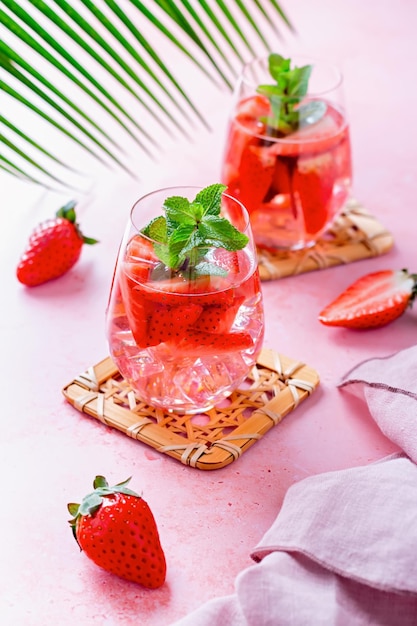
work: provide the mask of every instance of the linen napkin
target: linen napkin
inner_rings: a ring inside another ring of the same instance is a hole
[[[370,413],[384,434],[397,444],[402,451],[370,465],[312,476],[297,483],[288,490],[278,517],[251,554],[256,563],[239,574],[235,582],[235,593],[209,602],[177,622],[175,626],[353,626],[416,626],[417,619],[417,345],[389,357],[369,360],[358,365],[343,377],[339,387],[360,396],[367,402]]]

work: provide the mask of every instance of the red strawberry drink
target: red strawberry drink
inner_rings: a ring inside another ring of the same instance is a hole
[[[220,403],[242,382],[255,362],[263,340],[263,310],[256,256],[246,211],[237,201],[225,195],[223,185],[212,185],[199,192],[196,188],[176,188],[157,191],[139,200],[132,210],[131,221],[120,250],[107,313],[107,334],[112,357],[123,375],[135,389],[139,397],[151,405],[180,413],[198,413]],[[144,229],[140,225],[149,222]]]
[[[228,187],[229,193],[241,201],[248,209],[255,241],[259,247],[273,249],[299,249],[311,246],[329,226],[345,203],[351,187],[351,161],[349,129],[341,103],[341,79],[337,69],[316,64],[291,68],[291,61],[278,55],[271,55],[268,59],[257,60],[246,66],[236,91],[236,103],[230,124],[224,158],[222,180]]]

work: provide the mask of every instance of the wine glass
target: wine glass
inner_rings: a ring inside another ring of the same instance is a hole
[[[342,74],[337,67],[311,58],[285,59],[278,54],[256,58],[245,65],[237,82],[224,152],[221,179],[228,187],[230,193],[245,205],[249,213],[255,241],[259,247],[272,250],[294,250],[312,247],[328,228],[342,209],[350,194],[352,178],[349,127],[344,106]]]
[[[256,252],[247,211],[241,203],[226,193],[221,193],[221,216],[227,219],[248,240],[240,250],[230,250],[208,243],[198,248],[198,263],[192,271],[191,255],[187,256],[179,269],[173,269],[161,260],[161,239],[157,225],[167,198],[190,202],[201,197],[202,190],[194,187],[174,187],[153,191],[137,201],[132,209],[118,255],[106,315],[106,332],[111,355],[124,378],[129,382],[140,399],[150,405],[170,412],[194,414],[207,410],[224,400],[245,378],[255,363],[262,345],[264,330],[264,315]]]

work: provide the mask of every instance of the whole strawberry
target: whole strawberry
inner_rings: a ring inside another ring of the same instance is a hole
[[[68,504],[68,509],[73,517],[69,522],[76,540],[80,547],[93,562],[107,571],[151,589],[158,588],[164,583],[166,574],[166,563],[154,517],[147,503],[137,494],[126,486],[131,478],[111,487],[103,476],[96,476],[94,482],[94,490],[83,499],[81,505],[72,503]]]
[[[393,321],[402,315],[408,307],[411,307],[417,294],[417,274],[411,274],[404,269],[399,271],[391,270],[382,270],[363,276],[353,283],[332,302],[323,309],[319,315],[319,321],[325,325],[361,329],[381,327]]]
[[[75,202],[71,201],[57,211],[55,218],[47,220],[36,227],[30,237],[27,248],[21,258],[17,268],[17,278],[23,284],[31,287],[39,285],[62,275],[72,268],[79,258],[83,244],[93,244],[98,242],[94,239],[84,237],[76,223]]]

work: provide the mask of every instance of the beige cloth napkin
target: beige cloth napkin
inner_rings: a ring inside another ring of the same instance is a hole
[[[387,358],[370,360],[360,364],[343,377],[340,388],[361,396],[367,402],[370,413],[383,432],[403,450],[376,463],[346,470],[331,472],[310,477],[292,486],[288,491],[275,522],[252,552],[252,557],[256,563],[239,574],[235,582],[235,593],[209,602],[179,621],[175,626],[417,626],[417,465],[417,345]]]

